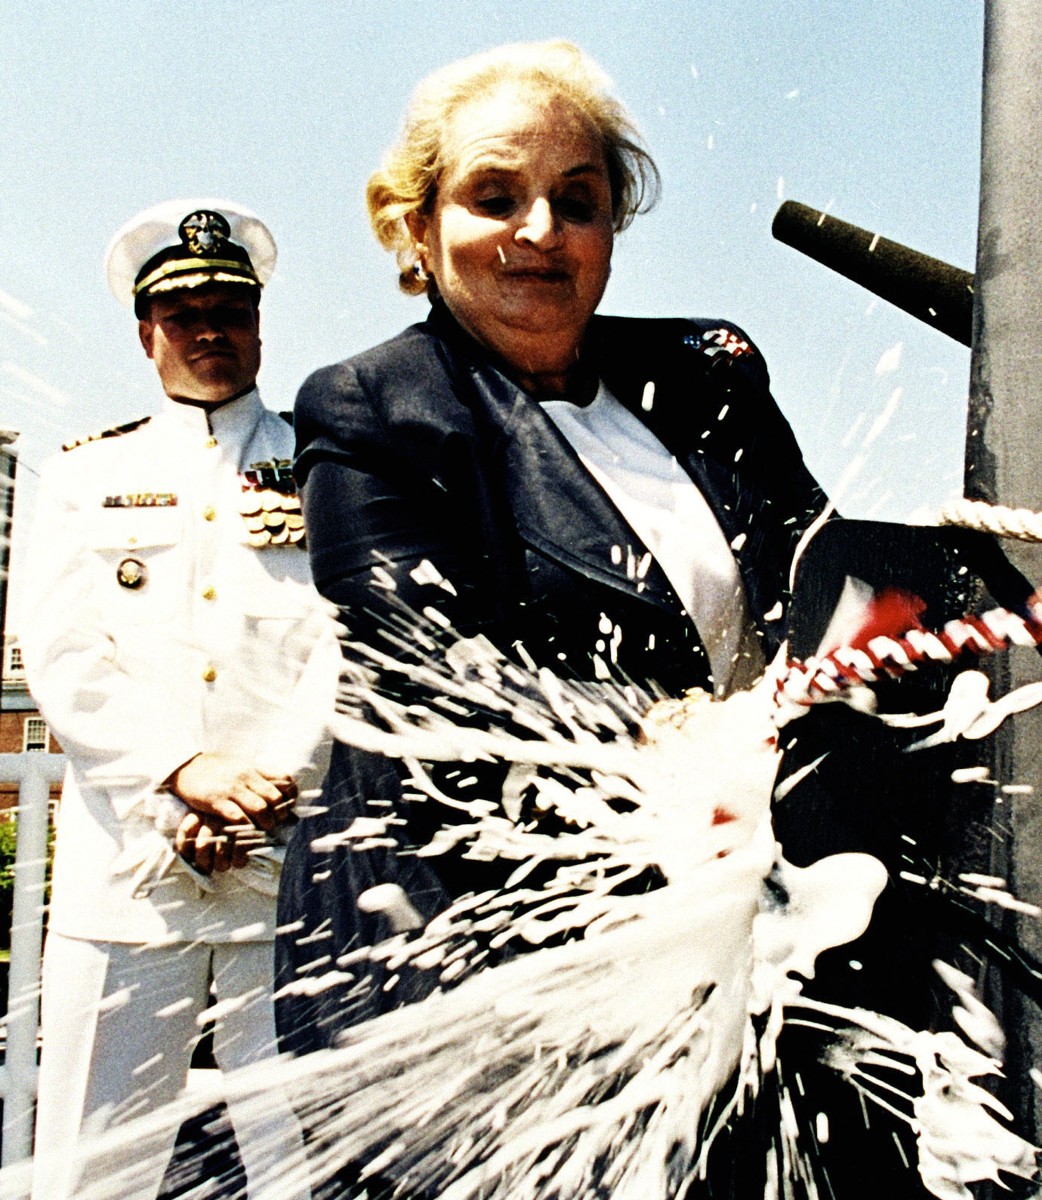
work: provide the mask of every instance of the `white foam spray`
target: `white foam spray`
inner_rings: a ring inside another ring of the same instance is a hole
[[[880,863],[866,855],[836,855],[801,871],[781,861],[768,816],[777,755],[771,720],[772,682],[720,702],[701,695],[659,704],[629,733],[645,702],[636,692],[566,684],[549,673],[508,665],[484,642],[461,644],[442,666],[403,667],[449,702],[443,707],[408,706],[372,690],[373,675],[359,670],[345,680],[340,735],[347,741],[401,756],[420,791],[435,792],[422,760],[496,758],[513,764],[505,797],[456,802],[464,819],[441,832],[424,852],[435,855],[463,840],[472,856],[516,862],[508,889],[462,898],[422,929],[404,893],[388,884],[365,893],[363,905],[392,915],[395,937],[330,964],[330,979],[342,980],[370,956],[396,970],[409,964],[439,972],[442,990],[350,1030],[337,1050],[250,1068],[146,1118],[109,1130],[84,1149],[87,1178],[80,1200],[112,1200],[124,1196],[142,1158],[166,1152],[164,1132],[221,1094],[237,1096],[236,1111],[263,1121],[271,1088],[287,1091],[315,1138],[308,1164],[285,1165],[251,1184],[251,1197],[283,1200],[352,1162],[397,1181],[404,1194],[425,1189],[448,1200],[593,1200],[608,1194],[620,1200],[678,1196],[704,1173],[713,1139],[763,1086],[773,1086],[777,1035],[788,1014],[846,1033],[831,1039],[830,1064],[875,1103],[889,1103],[871,1081],[873,1060],[909,1062],[904,1116],[918,1133],[921,1179],[934,1196],[964,1200],[966,1181],[1032,1171],[1033,1149],[1005,1126],[1009,1115],[972,1079],[998,1070],[999,1044],[967,981],[948,975],[959,996],[965,1037],[914,1032],[883,1015],[854,1012],[804,1000],[797,975],[811,977],[818,953],[861,934],[886,876]],[[768,1195],[788,1196],[795,1178],[816,1194],[785,1093],[776,1137],[781,1165],[768,1180]],[[551,836],[513,818],[511,797],[526,783],[538,789],[537,809],[555,814],[563,830]],[[479,941],[541,947],[494,967],[472,972]],[[464,727],[454,720],[453,702],[511,715],[509,726]],[[380,844],[388,830],[369,818],[344,833],[346,844]],[[663,886],[633,896],[620,886],[653,868]],[[20,1195],[24,1174],[0,1173],[0,1197]],[[533,864],[555,866],[545,883],[530,882]],[[358,716],[361,700],[379,712],[379,724]],[[531,769],[554,765],[550,778]]]

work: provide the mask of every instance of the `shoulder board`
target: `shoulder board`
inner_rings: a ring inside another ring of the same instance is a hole
[[[64,443],[62,447],[62,451],[69,451],[90,443],[107,438],[117,437],[135,430],[146,424],[152,419],[149,415],[135,420],[111,427],[96,433]]]

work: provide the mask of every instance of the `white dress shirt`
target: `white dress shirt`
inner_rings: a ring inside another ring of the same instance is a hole
[[[658,562],[696,628],[709,656],[715,691],[721,695],[749,685],[762,673],[764,662],[748,611],[746,597],[735,558],[707,501],[685,470],[646,426],[601,383],[594,401],[583,407],[564,401],[547,401],[541,405],[587,469]]]

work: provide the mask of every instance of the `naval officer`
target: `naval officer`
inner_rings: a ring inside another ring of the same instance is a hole
[[[290,470],[294,433],[285,418],[262,407],[255,382],[260,364],[259,299],[277,255],[271,233],[255,215],[229,202],[195,199],[165,203],[140,214],[116,234],[105,265],[111,290],[137,315],[139,340],[166,393],[156,414],[70,445],[42,473],[20,636],[31,690],[69,759],[58,825],[42,999],[43,1048],[36,1136],[35,1200],[63,1200],[84,1186],[91,1172],[76,1160],[86,1135],[159,1106],[182,1089],[212,984],[217,999],[214,1056],[225,1071],[276,1053],[271,992],[275,902],[284,835],[297,796],[320,781],[339,665],[333,618],[312,587],[300,508]],[[299,1130],[289,1107],[273,1096],[263,1120],[232,1117],[252,1197],[267,1174],[300,1158]],[[168,1150],[128,1169],[124,1197],[155,1200]]]

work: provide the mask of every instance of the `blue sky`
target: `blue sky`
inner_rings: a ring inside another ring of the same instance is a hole
[[[368,230],[363,200],[364,181],[396,134],[408,93],[429,69],[499,42],[561,36],[577,41],[609,72],[663,172],[663,201],[620,238],[602,311],[635,315],[708,315],[738,322],[768,357],[776,393],[816,473],[848,515],[900,520],[929,513],[960,490],[969,352],[770,238],[770,222],[782,198],[800,200],[970,270],[976,240],[983,5],[981,0],[772,0],[551,3],[538,0],[325,0],[83,0],[3,0],[0,18],[0,425],[22,430],[16,524],[24,529],[33,501],[33,472],[62,441],[154,410],[159,386],[137,343],[133,320],[106,291],[100,261],[112,232],[139,209],[172,196],[226,195],[258,211],[274,230],[281,258],[264,300],[262,394],[270,407],[286,408],[309,371],[383,339],[424,314],[424,301],[398,295],[393,267]]]

